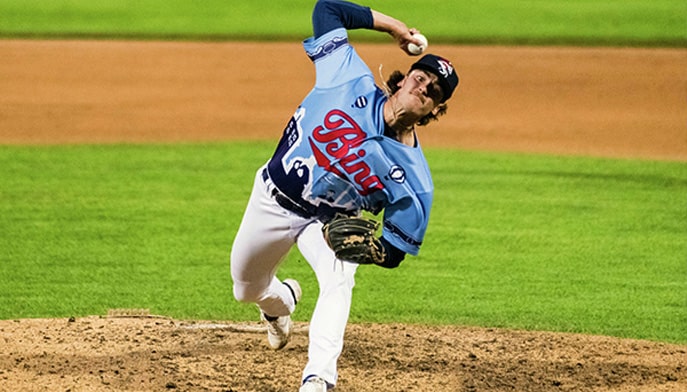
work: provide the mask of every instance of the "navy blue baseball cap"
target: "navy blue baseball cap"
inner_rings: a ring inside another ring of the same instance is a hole
[[[443,98],[442,103],[448,100],[452,95],[459,82],[459,78],[453,66],[449,60],[433,54],[427,54],[411,66],[411,70],[415,69],[419,69],[431,72],[438,77],[438,82],[442,89],[443,93]]]

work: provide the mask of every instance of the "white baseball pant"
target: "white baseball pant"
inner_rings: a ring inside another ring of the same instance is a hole
[[[297,244],[299,250],[314,271],[319,285],[319,296],[310,321],[309,336],[308,362],[303,372],[303,378],[316,374],[334,386],[337,380],[337,361],[343,348],[344,334],[350,311],[353,287],[355,283],[354,276],[358,265],[338,260],[323,238],[321,230],[322,223],[313,218],[306,219],[281,207],[271,195],[274,186],[269,179],[262,180],[262,166],[257,172],[249,201],[231,250],[231,269],[234,296],[239,301],[256,303],[265,314],[272,316],[290,315],[296,309],[291,291],[276,278],[277,269],[293,245]]]

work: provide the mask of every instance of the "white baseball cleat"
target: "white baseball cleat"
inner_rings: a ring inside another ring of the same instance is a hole
[[[327,384],[325,380],[319,377],[313,376],[315,377],[309,377],[303,384],[299,390],[299,392],[327,392]]]
[[[290,316],[282,316],[274,318],[261,313],[261,319],[265,321],[267,325],[268,335],[268,343],[271,348],[275,350],[278,350],[284,347],[288,342],[291,332],[292,324]],[[299,302],[302,295],[302,291],[298,282],[292,279],[287,279],[282,282],[290,289],[296,303]]]

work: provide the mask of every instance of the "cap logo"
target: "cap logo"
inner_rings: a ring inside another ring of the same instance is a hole
[[[448,78],[450,74],[454,73],[453,72],[453,68],[450,62],[446,60],[442,59],[437,60],[439,71],[444,77],[444,78]]]
[[[439,56],[431,54],[427,54],[411,66],[411,69],[422,69],[434,73],[437,77],[443,93],[442,103],[449,99],[457,86],[459,81],[458,76],[451,62],[448,60]]]

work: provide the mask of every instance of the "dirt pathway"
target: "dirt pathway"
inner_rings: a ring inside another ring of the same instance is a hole
[[[254,138],[276,140],[295,107],[313,84],[314,72],[299,43],[194,43],[94,41],[5,41],[0,42],[0,143],[64,143],[223,140]],[[449,114],[421,133],[424,146],[456,146],[460,148],[678,160],[687,160],[687,49],[519,48],[457,46],[433,46],[431,50],[453,59],[462,78],[458,94],[449,104]],[[400,54],[392,45],[360,45],[355,46],[376,74],[380,63],[386,76],[394,69],[406,70],[413,60]]]

